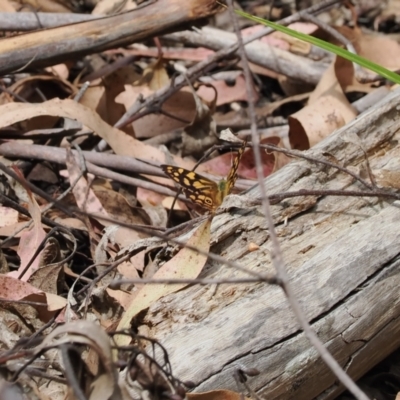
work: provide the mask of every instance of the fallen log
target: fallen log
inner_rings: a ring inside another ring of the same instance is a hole
[[[291,283],[301,307],[321,341],[351,377],[357,379],[398,347],[400,343],[399,301],[398,290],[400,283],[400,208],[396,200],[348,196],[308,196],[288,198],[271,207],[273,216]],[[163,298],[151,306],[139,326],[139,331],[156,338],[167,348],[175,376],[196,383],[196,392],[222,388],[238,390],[233,375],[236,368],[257,368],[261,373],[256,377],[250,378],[248,384],[265,399],[333,399],[344,389],[301,331],[283,291],[278,287],[260,283],[192,286]],[[321,159],[328,159],[368,177],[365,154],[367,154],[371,170],[380,185],[396,193],[396,177],[400,176],[400,123],[398,107],[400,91],[398,90],[304,154]],[[265,219],[260,210],[254,207],[246,209],[234,208],[214,218],[212,228],[212,251],[259,273],[274,274],[271,259],[272,248]],[[320,164],[298,159],[264,180],[268,195],[303,189],[366,190],[364,186],[350,175]],[[249,275],[209,260],[200,277],[218,279],[244,278]],[[249,252],[249,243],[255,243],[261,248],[257,251]],[[258,189],[254,188],[247,195],[252,198],[258,197]]]

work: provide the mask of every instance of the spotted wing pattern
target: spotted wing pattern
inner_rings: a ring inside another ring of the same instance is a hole
[[[241,159],[246,147],[247,141],[245,141],[247,140],[243,141],[242,146],[240,147],[235,159],[234,158],[233,164],[226,179],[227,183],[227,187],[225,196],[229,194],[232,190],[235,185],[237,178],[237,172]]]
[[[170,165],[161,165],[162,170],[172,179],[176,182],[181,185],[183,191],[188,199],[201,206],[212,211],[216,209],[221,204],[224,197],[229,194],[234,186],[237,179],[237,170],[246,145],[244,141],[234,161],[230,171],[226,179],[222,180],[219,184],[192,171],[187,170],[183,168]]]
[[[180,184],[187,198],[207,209],[212,210],[216,208],[216,198],[218,194],[218,187],[217,183],[202,176],[192,171],[187,170],[183,168],[170,165],[162,165],[161,168],[169,177],[179,184]]]

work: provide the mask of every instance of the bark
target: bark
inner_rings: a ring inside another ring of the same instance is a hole
[[[380,200],[372,197],[295,197],[271,207],[290,280],[302,308],[321,340],[349,374],[357,379],[400,345],[399,325],[400,243],[400,209],[397,202]],[[259,368],[261,375],[249,379],[249,384],[265,399],[333,399],[343,389],[300,330],[280,287],[258,283],[253,284],[225,284],[217,286],[193,286],[163,298],[150,307],[141,327],[143,332],[159,339],[169,353],[175,375],[181,379],[195,381],[197,392],[220,388],[238,389],[232,375],[235,367]],[[400,168],[400,123],[398,107],[399,89],[375,106],[310,150],[305,153],[321,158],[327,157],[355,171],[366,173],[364,149],[375,174],[388,169],[395,177]],[[212,251],[257,272],[274,274],[271,259],[272,250],[265,219],[257,207],[245,209],[233,209],[213,218]],[[303,160],[296,160],[265,180],[268,194],[305,189],[325,189],[366,190],[361,184],[342,172]],[[215,262],[208,262],[200,277],[225,278],[240,278],[246,275]],[[260,250],[248,253],[249,242],[259,244]],[[247,195],[252,198],[257,197],[258,189],[254,188]]]
[[[0,53],[0,75],[26,67],[34,67],[51,65],[84,55],[103,51],[112,48],[123,46],[169,32],[180,29],[196,20],[202,19],[213,15],[218,9],[218,4],[213,0],[157,0],[146,5],[125,13],[64,26],[27,33],[1,40]]]

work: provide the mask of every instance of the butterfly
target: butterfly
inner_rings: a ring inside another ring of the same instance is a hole
[[[173,180],[179,184],[180,184],[186,197],[195,203],[211,211],[213,211],[221,205],[223,200],[232,190],[237,179],[237,170],[246,146],[246,141],[244,141],[235,158],[232,166],[226,179],[222,179],[217,183],[193,171],[190,171],[183,168],[170,165],[161,165],[162,170]]]

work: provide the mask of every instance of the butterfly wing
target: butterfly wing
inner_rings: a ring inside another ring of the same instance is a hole
[[[192,171],[187,170],[183,168],[169,165],[161,165],[162,170],[173,180],[181,186],[186,197],[195,203],[196,203],[207,209],[212,210],[216,208],[216,197],[218,193],[218,187],[217,183],[202,176]]]
[[[247,140],[243,141],[242,145],[239,149],[235,159],[234,158],[233,164],[228,175],[226,179],[226,191],[225,195],[228,195],[232,190],[236,182],[237,178],[237,172],[241,159],[246,147],[247,141],[245,141]]]

